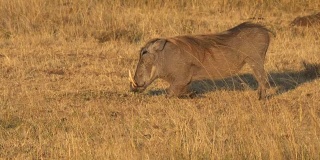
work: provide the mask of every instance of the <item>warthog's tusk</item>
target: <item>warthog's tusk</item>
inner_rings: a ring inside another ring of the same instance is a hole
[[[132,87],[136,87],[138,85],[135,83],[130,70],[129,71],[129,80],[132,84]]]
[[[151,73],[150,72],[150,77],[149,77],[151,81],[152,77],[153,79],[156,71],[156,67],[154,66],[152,66]]]

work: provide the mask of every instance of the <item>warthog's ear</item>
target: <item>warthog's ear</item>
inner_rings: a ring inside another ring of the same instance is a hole
[[[153,50],[158,51],[162,51],[164,48],[167,41],[166,39],[158,39],[153,43],[152,48]]]

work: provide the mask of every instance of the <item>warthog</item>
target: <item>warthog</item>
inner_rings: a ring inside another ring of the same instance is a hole
[[[255,77],[259,84],[258,91],[259,99],[264,99],[266,95],[266,90],[268,82],[266,73],[264,69],[265,56],[268,48],[270,39],[269,34],[270,31],[261,25],[245,22],[235,27],[223,32],[215,34],[178,36],[169,38],[158,38],[150,40],[141,50],[138,64],[133,79],[129,70],[131,92],[141,92],[147,88],[155,79],[160,78],[168,82],[170,86],[167,90],[168,96],[180,96],[187,95],[188,91],[188,86],[192,81],[208,79],[220,79],[234,75],[247,63],[251,66]]]

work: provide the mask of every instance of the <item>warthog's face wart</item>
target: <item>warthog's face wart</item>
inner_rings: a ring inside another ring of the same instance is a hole
[[[157,77],[158,79],[158,67],[159,69],[158,62],[159,52],[163,49],[165,44],[165,40],[163,40],[155,39],[146,44],[145,47],[142,48],[140,52],[140,56],[139,60],[133,80],[131,76],[130,80],[131,79],[130,85],[131,91],[137,92],[141,92],[145,90],[147,86],[151,84]]]

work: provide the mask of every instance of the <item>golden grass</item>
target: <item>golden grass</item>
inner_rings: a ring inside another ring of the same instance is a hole
[[[236,1],[222,1],[212,2],[208,0],[141,1],[137,0],[129,1],[103,1],[95,0],[89,1],[11,0],[0,0],[0,158],[17,159],[320,159],[320,109],[319,72],[320,56],[319,25],[307,28],[291,27],[290,23],[295,17],[319,12],[320,4],[317,0],[304,1],[294,0],[272,1],[256,0]],[[219,32],[248,20],[264,24],[277,34],[273,37],[267,56],[266,69],[270,76],[271,87],[268,91],[270,98],[265,101],[258,101],[255,90],[257,86],[248,67],[244,68],[239,75],[241,82],[235,77],[203,84],[197,89],[203,92],[203,97],[192,99],[165,98],[162,93],[167,84],[160,80],[153,83],[144,94],[134,94],[129,92],[128,69],[134,70],[138,57],[139,48],[149,39],[154,37]],[[303,60],[309,64],[304,68]]]

